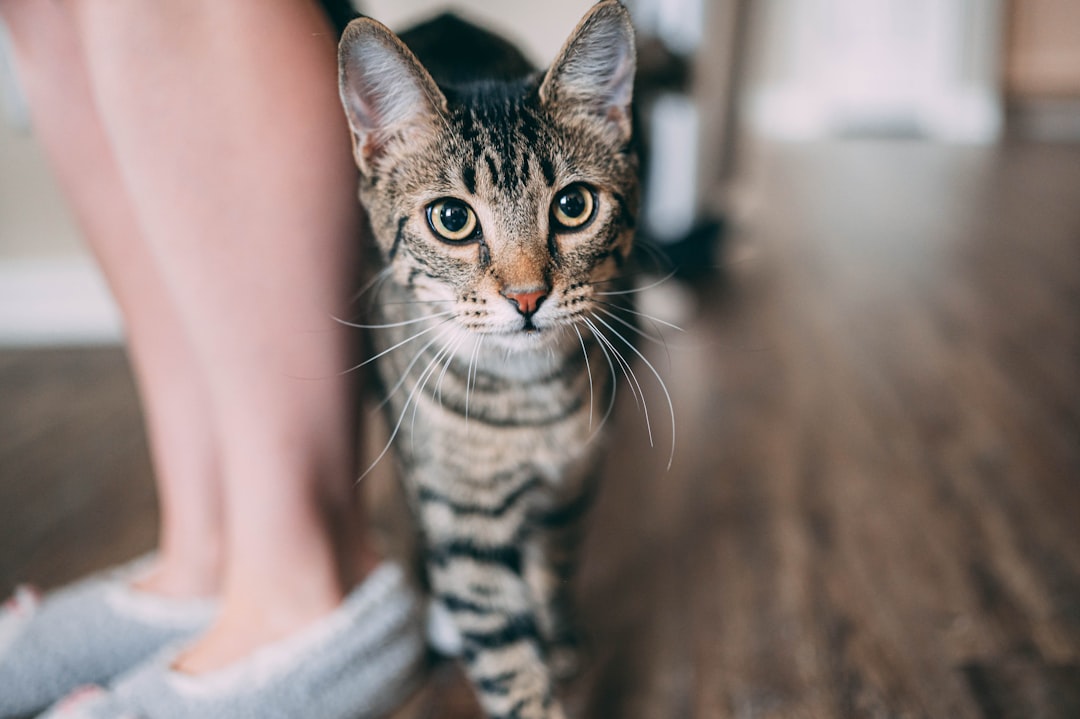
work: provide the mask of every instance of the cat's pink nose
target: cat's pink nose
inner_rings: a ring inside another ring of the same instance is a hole
[[[535,313],[539,306],[548,294],[546,290],[523,292],[505,292],[504,296],[513,303],[515,304],[519,312],[527,317]]]

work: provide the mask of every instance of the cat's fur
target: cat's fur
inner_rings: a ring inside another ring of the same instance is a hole
[[[580,520],[590,498],[600,443],[592,440],[606,416],[619,362],[609,342],[618,342],[617,323],[630,324],[618,275],[630,253],[638,200],[636,156],[632,148],[630,106],[635,58],[629,15],[617,1],[604,0],[586,14],[547,73],[536,72],[512,44],[449,15],[397,36],[370,18],[355,20],[341,38],[340,85],[361,177],[359,193],[385,266],[371,323],[394,448],[423,539],[428,584],[435,599],[445,605],[461,634],[465,666],[486,712],[493,717],[562,717],[553,682],[573,665],[574,634],[568,615],[568,578],[574,564]],[[465,241],[451,244],[437,236],[428,208],[443,198],[458,198],[474,210],[479,228]],[[592,218],[576,230],[562,230],[554,220],[555,196],[576,182],[596,192]]]

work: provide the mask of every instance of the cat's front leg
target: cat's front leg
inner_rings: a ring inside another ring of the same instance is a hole
[[[435,499],[429,491],[420,508],[427,542],[429,584],[435,599],[447,609],[461,635],[465,668],[486,714],[495,719],[564,719],[564,714],[554,694],[554,683],[545,661],[535,600],[524,576],[524,561],[521,541],[527,520],[526,501],[522,498],[519,506],[468,505],[445,497]]]
[[[525,544],[526,577],[538,605],[539,627],[545,650],[546,662],[556,681],[565,681],[575,678],[581,670],[581,638],[576,617],[573,589],[573,580],[577,569],[587,513],[592,505],[595,492],[595,479],[591,476],[574,487],[574,491],[548,497],[534,505],[530,519],[532,530]]]

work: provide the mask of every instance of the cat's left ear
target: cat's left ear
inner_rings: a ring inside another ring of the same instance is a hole
[[[636,59],[633,29],[627,9],[616,0],[605,0],[596,4],[582,20],[567,41],[541,83],[540,98],[555,114],[571,121],[599,122],[618,133],[620,141],[628,141],[631,133],[631,105]]]
[[[368,175],[377,169],[380,161],[396,147],[422,139],[424,135],[433,132],[446,108],[446,99],[430,75],[411,51],[392,31],[371,18],[362,17],[351,22],[345,30],[339,45],[339,88],[342,101],[354,139],[354,156],[361,171]]]

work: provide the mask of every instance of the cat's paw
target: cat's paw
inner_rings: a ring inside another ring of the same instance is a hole
[[[426,633],[429,646],[441,655],[451,657],[462,656],[464,648],[462,635],[446,607],[437,600],[433,599],[429,602],[426,620]]]

